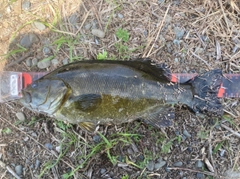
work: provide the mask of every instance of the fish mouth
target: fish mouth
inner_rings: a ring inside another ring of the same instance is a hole
[[[31,103],[32,101],[32,97],[31,93],[24,90],[22,91],[23,97],[23,99],[25,103]]]

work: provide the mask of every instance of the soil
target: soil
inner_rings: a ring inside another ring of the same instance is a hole
[[[63,61],[67,58],[69,62],[86,59],[96,59],[99,53],[107,52],[107,59],[125,60],[137,58],[148,57],[159,63],[167,63],[173,73],[201,73],[213,69],[222,69],[223,73],[239,73],[240,66],[240,2],[236,0],[195,1],[169,1],[159,0],[141,1],[125,0],[119,1],[109,0],[57,1],[29,0],[11,1],[3,0],[0,9],[0,46],[1,70],[8,71],[40,71],[49,72],[63,65]],[[223,118],[218,118],[196,115],[191,112],[183,105],[176,105],[176,118],[173,127],[157,129],[138,120],[133,122],[115,126],[100,126],[97,133],[91,134],[74,125],[62,123],[43,114],[36,113],[23,107],[16,101],[12,101],[0,104],[0,179],[14,178],[14,174],[18,173],[15,169],[16,165],[21,165],[23,171],[16,178],[71,178],[112,178],[116,179],[139,178],[182,178],[235,178],[240,178],[240,141],[238,136],[240,132],[239,99],[235,98],[221,99],[225,113]],[[35,58],[40,61],[52,56],[59,62],[43,69],[39,69],[37,65],[33,66],[27,66],[27,60]],[[35,34],[37,38],[24,52],[19,45],[23,37],[30,34]],[[129,39],[124,41],[118,37],[117,32],[121,28],[129,33]],[[97,37],[92,34],[92,29],[98,29],[105,33],[104,37]],[[23,112],[26,119],[21,122],[15,115],[19,112]],[[161,160],[167,163],[162,167],[157,169],[156,164]],[[41,23],[46,28],[36,27],[36,21]],[[43,51],[44,46],[51,50],[47,55]],[[202,161],[202,166],[196,167],[197,161]],[[31,2],[28,9],[22,4]]]

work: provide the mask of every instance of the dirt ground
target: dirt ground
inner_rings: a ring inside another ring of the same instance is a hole
[[[79,60],[102,58],[124,60],[137,58],[148,57],[159,63],[167,63],[173,73],[202,73],[212,69],[222,69],[223,73],[240,73],[240,2],[236,0],[169,0],[120,0],[85,0],[81,1],[73,0],[2,0],[0,10],[0,48],[1,70],[10,71],[40,71],[49,72],[64,64]],[[192,113],[184,106],[176,105],[176,117],[173,128],[156,129],[139,121],[115,126],[100,126],[99,133],[92,134],[82,130],[77,126],[60,122],[47,116],[30,111],[23,107],[15,101],[0,104],[0,179],[19,178],[93,178],[119,179],[142,178],[190,179],[197,178],[240,178],[240,116],[239,99],[235,98],[221,99],[225,113],[221,119],[203,116],[197,116]],[[32,37],[29,46],[24,47],[23,37]],[[45,68],[33,63],[33,59],[44,62]],[[15,115],[20,112],[25,115],[25,119],[20,119]]]

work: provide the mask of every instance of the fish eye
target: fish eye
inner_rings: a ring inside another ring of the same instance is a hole
[[[32,88],[33,88],[37,87],[37,83],[35,82],[32,83]]]

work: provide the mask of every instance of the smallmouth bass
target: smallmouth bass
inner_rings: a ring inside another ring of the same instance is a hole
[[[61,67],[37,80],[26,88],[22,90],[23,97],[19,100],[22,105],[34,111],[41,112],[60,120],[79,125],[83,128],[89,131],[94,131],[97,124],[118,124],[132,121],[136,119],[142,119],[147,123],[157,127],[166,127],[173,125],[174,113],[174,104],[179,103],[187,105],[190,110],[196,113],[204,113],[209,115],[220,116],[223,114],[222,106],[217,96],[223,77],[221,70],[212,70],[196,77],[192,80],[183,84],[174,84],[170,82],[171,76],[170,70],[163,64],[157,64],[148,59],[141,59],[129,61],[99,61],[95,60],[75,62]]]

